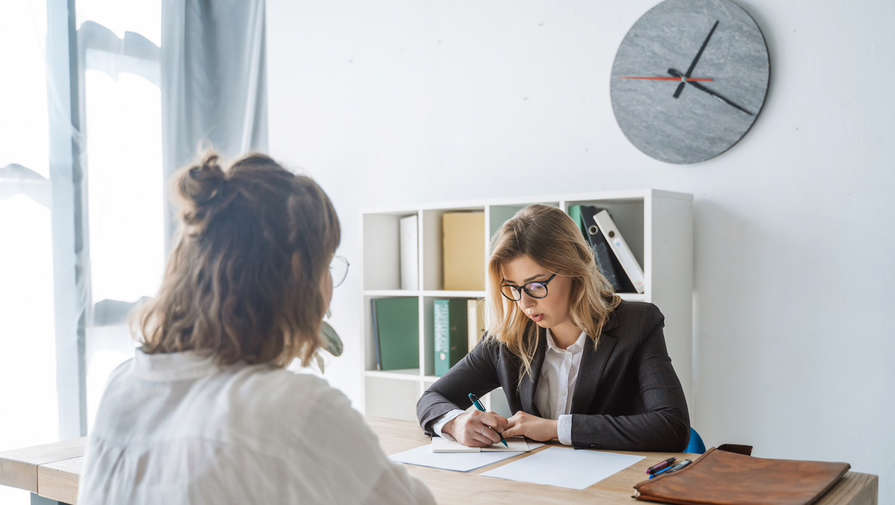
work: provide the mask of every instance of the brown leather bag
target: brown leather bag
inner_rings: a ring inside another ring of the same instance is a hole
[[[807,505],[816,501],[839,481],[850,468],[849,463],[837,463],[757,458],[712,448],[691,464],[681,470],[638,483],[634,486],[637,500],[686,505],[697,504],[728,505]]]

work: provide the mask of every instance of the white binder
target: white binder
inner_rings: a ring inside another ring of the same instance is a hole
[[[484,299],[468,299],[467,304],[468,330],[467,329],[468,343],[468,352],[472,351],[482,338],[485,331],[485,324],[484,320],[486,307]]]
[[[611,249],[618,259],[620,264],[638,293],[645,293],[645,288],[644,274],[642,269],[630,248],[616,226],[610,215],[607,211],[603,210],[594,216],[594,220],[609,244]]]
[[[418,219],[417,215],[406,216],[400,219],[400,275],[401,289],[406,290],[415,290],[419,289],[419,285],[418,266],[419,262],[418,251]]]

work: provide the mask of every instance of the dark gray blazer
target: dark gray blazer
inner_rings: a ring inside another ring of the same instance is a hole
[[[689,439],[689,418],[685,397],[668,355],[663,335],[664,317],[654,304],[640,302],[623,302],[609,317],[596,350],[590,338],[584,348],[572,402],[572,443],[574,447],[622,450],[679,452],[685,449]],[[532,363],[532,374],[525,376],[519,385],[521,360],[496,339],[487,337],[425,392],[417,403],[417,413],[420,424],[428,435],[434,435],[430,425],[442,415],[454,409],[467,409],[471,404],[467,397],[469,391],[480,396],[498,387],[503,387],[511,412],[523,411],[540,416],[533,400],[546,349],[546,337],[543,329],[530,322],[527,332],[528,338],[538,338],[538,347]]]

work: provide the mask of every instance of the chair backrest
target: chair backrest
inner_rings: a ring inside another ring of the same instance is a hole
[[[699,434],[691,426],[690,432],[690,436],[689,440],[688,445],[685,451],[686,453],[695,454],[704,454],[706,450],[704,443]]]

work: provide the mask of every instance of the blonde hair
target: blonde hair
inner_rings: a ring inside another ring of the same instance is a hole
[[[570,316],[573,323],[586,332],[596,345],[610,314],[621,302],[608,281],[597,269],[592,252],[575,222],[559,208],[536,204],[522,209],[503,225],[492,241],[488,269],[489,295],[492,312],[489,334],[506,345],[510,351],[521,359],[520,383],[525,374],[531,374],[531,364],[538,347],[538,327],[530,322],[516,303],[501,296],[502,266],[521,256],[527,255],[540,265],[553,273],[571,278],[570,303]]]
[[[232,163],[226,171],[220,167],[217,154],[209,153],[194,165],[184,168],[176,175],[173,193],[181,208],[182,230],[169,260],[158,296],[143,307],[131,327],[140,327],[142,351],[151,354],[196,351],[226,365],[240,361],[285,366],[297,357],[306,365],[321,345],[320,328],[328,303],[321,288],[324,275],[329,275],[329,263],[340,241],[340,224],[332,204],[323,190],[310,178],[287,171],[271,158],[261,154],[250,154]]]

